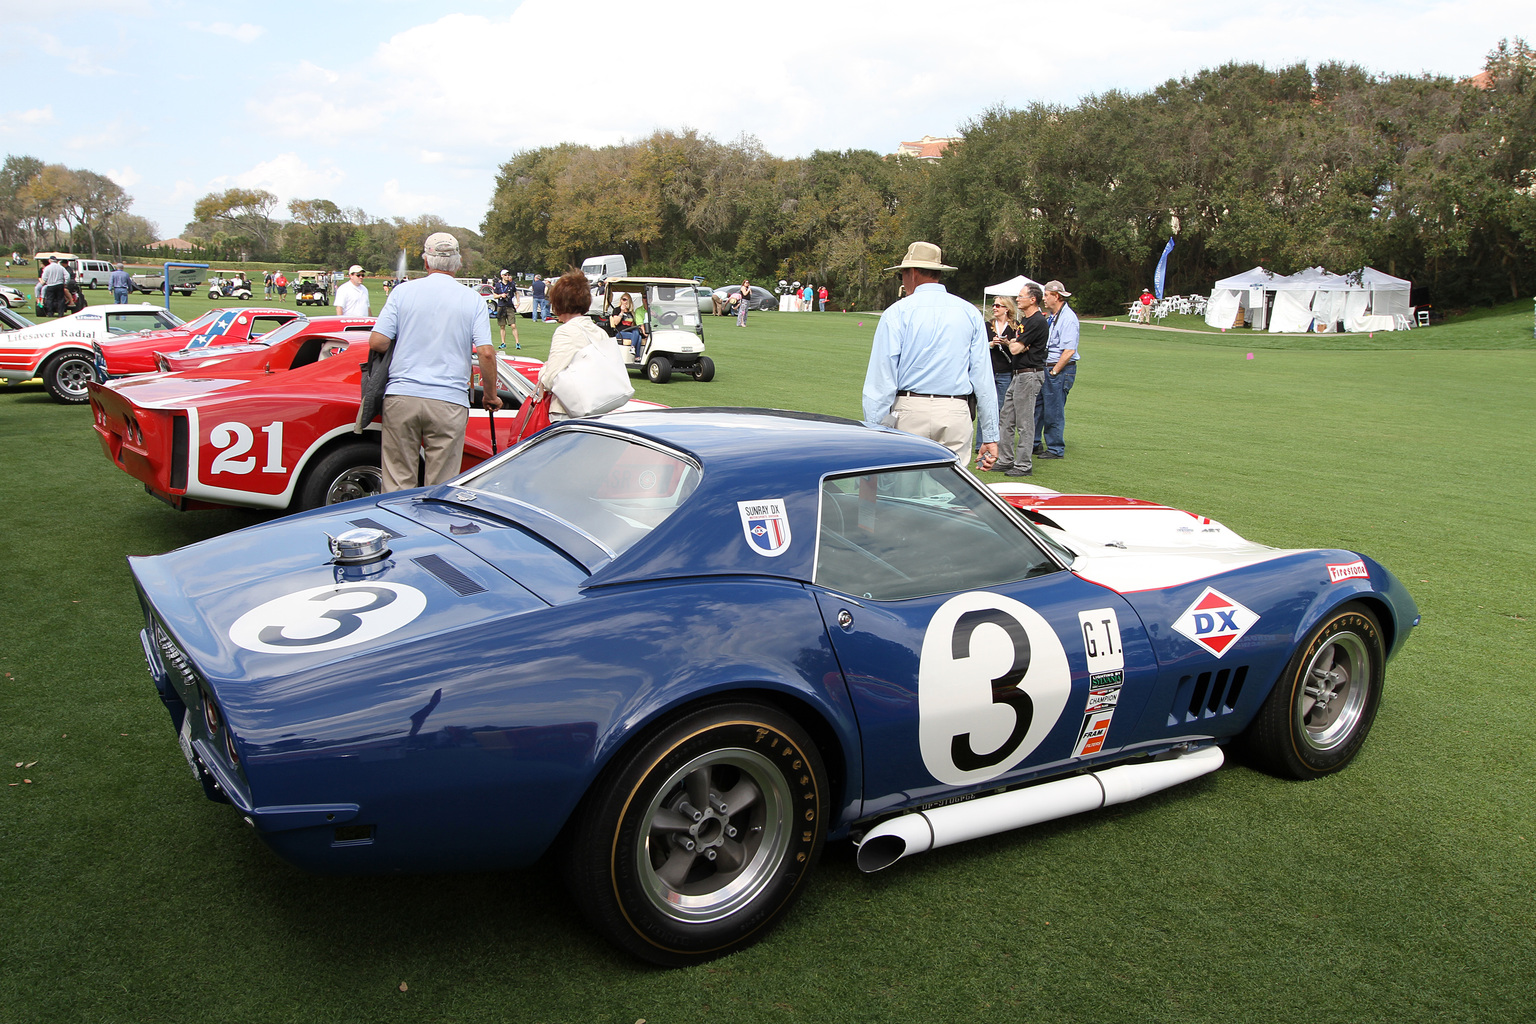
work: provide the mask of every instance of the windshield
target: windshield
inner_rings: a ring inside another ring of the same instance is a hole
[[[649,287],[650,321],[659,327],[692,327],[701,324],[698,293],[699,289],[692,285],[654,285]]]
[[[306,317],[300,317],[291,320],[279,327],[260,335],[258,339],[252,339],[251,343],[268,347],[291,338],[311,323]]]
[[[672,452],[629,438],[591,429],[575,428],[549,432],[513,456],[461,481],[461,485],[494,494],[537,508],[575,528],[617,557],[666,520],[693,492],[701,476],[696,465]]]
[[[211,325],[223,310],[219,309],[213,309],[196,318],[196,319],[184,325],[190,332],[195,333],[200,330]]]

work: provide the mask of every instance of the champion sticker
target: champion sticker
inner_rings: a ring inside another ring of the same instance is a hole
[[[1351,578],[1369,579],[1369,573],[1363,561],[1358,559],[1354,562],[1343,564],[1327,564],[1330,583],[1339,583]]]
[[[230,627],[229,636],[235,644],[252,651],[275,654],[298,654],[328,651],[375,640],[409,624],[425,610],[427,600],[423,592],[409,585],[375,582],[326,585],[289,594],[267,602],[245,613]]]
[[[1215,589],[1207,586],[1199,597],[1172,625],[1175,630],[1220,658],[1259,620],[1258,615]]]
[[[1124,678],[1123,670],[1092,674],[1083,720],[1073,752],[1074,757],[1090,756],[1098,753],[1102,750],[1118,701]]]
[[[792,538],[787,510],[783,499],[758,499],[760,500],[738,502],[739,512],[746,540],[755,552],[766,557],[775,557],[783,554],[789,549]]]

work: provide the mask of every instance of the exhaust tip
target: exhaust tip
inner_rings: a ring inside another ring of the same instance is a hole
[[[886,834],[869,838],[858,848],[856,859],[857,866],[862,872],[872,873],[890,866],[906,854],[907,846],[905,839],[896,835]]]

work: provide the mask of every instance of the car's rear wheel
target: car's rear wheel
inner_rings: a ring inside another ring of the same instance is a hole
[[[671,361],[666,356],[654,355],[646,364],[646,376],[652,383],[665,384],[670,380],[672,371]]]
[[[299,491],[298,510],[307,510],[358,498],[371,497],[382,493],[382,476],[379,445],[368,441],[351,441],[329,452],[310,468]]]
[[[1362,746],[1374,720],[1380,702],[1384,675],[1384,648],[1379,623],[1361,604],[1346,604],[1328,615],[1298,648],[1244,737],[1248,750],[1261,765],[1274,773],[1301,779],[1315,778],[1344,768]]]
[[[68,350],[54,355],[43,366],[41,376],[49,393],[56,401],[67,404],[84,404],[89,398],[87,385],[94,377],[93,359],[89,352]]]
[[[668,967],[710,960],[757,942],[783,917],[800,893],[817,860],[825,837],[828,793],[821,758],[809,736],[792,718],[768,706],[741,702],[707,708],[679,718],[618,759],[591,792],[578,815],[567,872],[573,895],[589,922],[613,942],[642,959]]]
[[[692,374],[695,380],[701,382],[708,382],[714,379],[715,373],[715,366],[712,359],[706,356],[701,356],[692,369]]]

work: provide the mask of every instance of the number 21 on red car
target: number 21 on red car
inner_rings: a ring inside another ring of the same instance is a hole
[[[210,474],[227,473],[244,475],[256,471],[258,458],[252,451],[256,444],[255,432],[250,425],[239,421],[226,421],[213,426],[209,433],[209,444],[220,452],[213,460],[209,470]],[[261,468],[262,473],[287,473],[283,460],[283,421],[275,421],[259,428],[260,432],[266,435],[265,448],[265,461]]]

